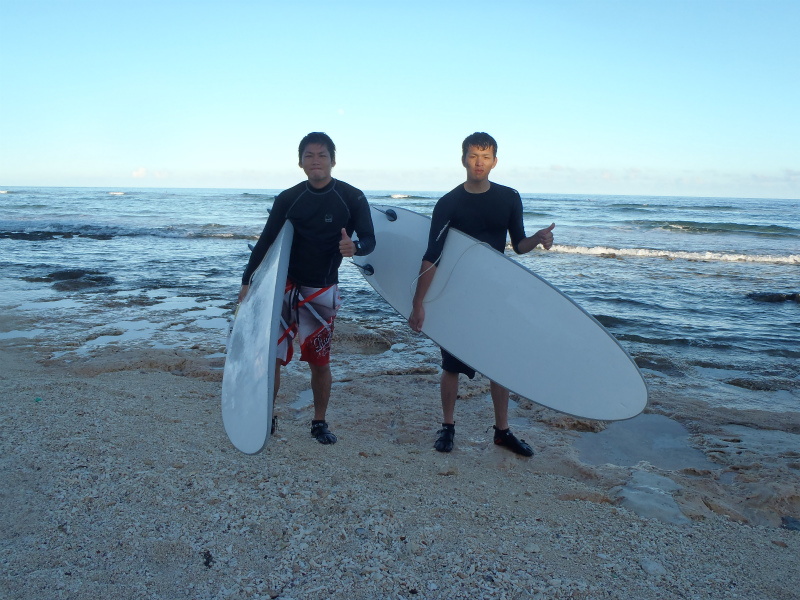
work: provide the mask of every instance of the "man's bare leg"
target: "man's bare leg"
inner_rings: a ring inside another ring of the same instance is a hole
[[[328,405],[330,397],[332,382],[332,377],[329,365],[315,365],[309,364],[311,372],[311,384],[313,396],[314,408],[314,420],[325,420]]]
[[[272,407],[272,419],[270,432],[273,434],[277,431],[277,418],[275,412],[275,404],[280,388],[281,368],[282,364],[280,359],[276,360],[274,379]]]
[[[311,372],[311,382],[314,405],[314,419],[312,422],[312,434],[321,444],[334,444],[337,440],[336,436],[330,432],[325,422],[325,418],[330,397],[332,382],[331,370],[329,365],[317,365],[309,364]]]
[[[532,456],[534,452],[530,445],[523,440],[517,439],[509,429],[508,416],[509,390],[492,381],[491,384],[491,392],[495,415],[495,426],[494,443],[504,447],[518,454],[525,456]]]
[[[438,437],[434,445],[435,449],[440,452],[449,452],[453,449],[454,431],[454,411],[457,398],[459,381],[458,380],[459,374],[443,370],[440,381],[440,388],[443,416],[443,422],[442,427],[438,432]]]
[[[440,381],[440,390],[444,424],[454,424],[454,411],[458,393],[459,381],[459,374],[443,370]]]
[[[273,406],[279,392],[280,386],[281,372],[281,368],[282,364],[280,359],[276,360],[274,380],[274,385]]]
[[[495,427],[500,430],[504,430],[509,428],[508,419],[509,390],[493,381],[491,381],[490,389],[494,408],[495,418]]]

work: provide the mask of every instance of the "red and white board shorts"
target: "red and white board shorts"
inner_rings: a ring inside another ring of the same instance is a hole
[[[335,317],[341,304],[338,285],[321,288],[299,286],[288,280],[287,281],[283,300],[277,356],[283,366],[291,361],[293,354],[293,340],[298,335],[301,351],[300,360],[319,366],[329,365],[331,343]]]

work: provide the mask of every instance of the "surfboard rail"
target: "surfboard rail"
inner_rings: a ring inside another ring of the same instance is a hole
[[[256,454],[264,448],[269,438],[272,418],[275,374],[280,318],[294,229],[288,220],[251,278],[248,294],[237,308],[226,356],[222,386],[222,414],[225,431],[235,447],[246,454]]]

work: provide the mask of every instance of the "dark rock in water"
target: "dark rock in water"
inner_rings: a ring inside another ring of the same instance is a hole
[[[48,274],[46,281],[53,281],[53,288],[59,291],[75,291],[95,287],[109,286],[115,283],[115,278],[96,271],[89,271],[82,269],[67,269]]]
[[[56,239],[54,238],[58,235],[51,232],[33,231],[35,232],[0,232],[0,238],[29,241],[39,241]]]
[[[747,295],[748,298],[759,302],[776,303],[788,301],[800,302],[800,293],[772,293],[767,292],[763,293],[752,293]]]
[[[0,239],[11,239],[27,241],[42,241],[60,239],[71,239],[76,236],[99,240],[109,240],[115,237],[111,234],[97,234],[74,232],[61,232],[39,231],[29,231],[27,232],[0,232]]]
[[[772,389],[767,382],[746,379],[740,378],[727,380],[725,382],[726,384],[745,389],[749,389],[755,391],[768,391]]]
[[[725,380],[724,383],[741,388],[757,391],[792,390],[795,386],[791,380],[777,379],[772,379],[758,380],[742,378],[734,378],[736,379]]]
[[[634,361],[640,369],[647,369],[676,377],[685,377],[685,373],[683,372],[667,358],[661,357],[654,355],[638,355],[634,357]]]
[[[793,517],[789,516],[782,517],[782,523],[781,527],[794,531],[800,531],[800,519]]]
[[[51,280],[56,281],[73,280],[78,279],[87,275],[93,274],[94,273],[81,269],[65,269],[67,270],[58,271],[48,274],[48,276]]]
[[[59,291],[75,291],[94,287],[111,286],[115,281],[114,277],[107,276],[89,276],[83,278],[72,280],[62,281],[58,281],[53,284],[53,288]]]

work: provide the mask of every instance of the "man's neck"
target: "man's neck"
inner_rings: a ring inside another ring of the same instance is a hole
[[[309,186],[316,190],[320,190],[324,188],[330,184],[334,180],[330,176],[327,180],[323,181],[312,181],[310,178],[308,181]]]
[[[477,194],[486,192],[490,189],[491,185],[490,181],[487,179],[479,181],[468,180],[464,184],[464,188],[468,193]]]

